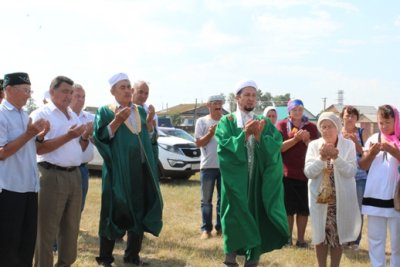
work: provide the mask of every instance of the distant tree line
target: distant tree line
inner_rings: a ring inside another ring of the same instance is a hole
[[[286,106],[288,101],[290,100],[290,93],[289,93],[282,95],[273,96],[268,92],[264,92],[260,89],[258,89],[257,92],[257,100],[258,98],[257,104],[255,110],[256,114],[261,112],[268,106]],[[230,112],[236,111],[236,104],[235,95],[234,93],[230,93],[225,99],[228,104]]]

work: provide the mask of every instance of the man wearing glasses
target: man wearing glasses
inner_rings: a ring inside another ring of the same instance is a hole
[[[34,124],[29,118],[27,113],[22,109],[31,95],[31,83],[27,73],[11,73],[5,75],[3,84],[5,93],[5,97],[0,105],[0,212],[1,216],[0,225],[0,266],[32,266],[33,257],[36,238],[39,180],[36,162],[36,156],[35,137],[43,139],[49,129],[49,122],[43,119],[37,120]]]

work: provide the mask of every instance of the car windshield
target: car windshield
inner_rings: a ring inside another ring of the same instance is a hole
[[[181,138],[185,139],[192,142],[196,142],[195,141],[194,137],[185,131],[181,129],[173,128],[170,129],[166,128],[162,128],[161,131],[165,134]]]

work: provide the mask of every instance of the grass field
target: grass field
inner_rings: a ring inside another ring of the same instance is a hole
[[[164,180],[161,184],[161,188],[164,200],[164,211],[163,216],[164,226],[159,239],[147,234],[144,239],[141,257],[155,267],[178,267],[182,266],[193,267],[204,267],[223,266],[222,237],[216,237],[206,240],[200,240],[200,225],[201,221],[200,206],[200,184],[198,175],[187,181]],[[99,220],[101,185],[101,179],[91,178],[85,209],[82,215],[81,228],[86,230],[80,232],[78,258],[73,266],[97,266],[95,258],[98,254],[99,246],[97,233]],[[268,253],[263,255],[260,262],[260,266],[275,266],[302,267],[317,266],[313,248],[307,249],[298,249],[294,247],[290,247]],[[370,266],[367,248],[366,231],[364,226],[364,236],[359,251],[345,250],[342,259],[341,266],[358,266],[362,267]],[[126,243],[116,244],[114,252],[115,261],[113,266],[135,266],[123,264],[122,258]],[[307,227],[306,240],[310,243],[310,226]],[[238,263],[242,264],[244,260],[240,259]]]

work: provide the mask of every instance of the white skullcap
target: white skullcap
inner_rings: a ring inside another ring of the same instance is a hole
[[[330,120],[336,127],[339,133],[340,132],[341,132],[342,127],[342,123],[340,119],[335,113],[331,112],[324,112],[322,113],[321,113],[318,119],[317,126],[319,131],[321,132],[320,126],[322,121],[325,120]]]
[[[122,73],[118,73],[114,75],[109,79],[109,83],[112,88],[116,83],[118,83],[120,81],[125,80],[129,80],[128,76],[126,75],[128,74]]]
[[[225,99],[223,95],[213,95],[208,97],[208,102],[219,101],[225,102]]]
[[[236,92],[236,95],[238,95],[242,89],[248,87],[252,87],[257,90],[258,88],[256,83],[252,80],[244,80],[246,81],[242,81],[237,84],[235,92]]]

